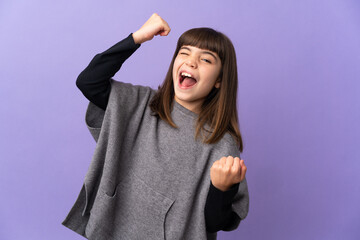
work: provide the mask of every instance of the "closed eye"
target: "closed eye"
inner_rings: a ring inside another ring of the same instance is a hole
[[[185,55],[189,55],[189,54],[185,52],[181,52],[178,54]]]

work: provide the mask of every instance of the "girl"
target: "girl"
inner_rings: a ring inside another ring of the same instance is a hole
[[[143,43],[152,39],[155,35],[166,36],[171,31],[168,25],[158,14],[153,14],[141,28],[103,53],[96,55],[85,70],[78,76],[77,85],[90,102],[86,114],[86,123],[97,144],[93,158],[78,198],[63,224],[76,232],[89,239],[216,239],[216,232],[220,230],[230,231],[237,228],[239,222],[247,216],[249,200],[245,176],[246,168],[244,161],[239,158],[239,150],[242,151],[242,141],[238,126],[236,106],[237,80],[237,72],[235,52],[232,43],[225,35],[209,28],[190,29],[180,37],[168,72],[163,83],[157,91],[150,88],[116,81],[112,79],[123,63]]]

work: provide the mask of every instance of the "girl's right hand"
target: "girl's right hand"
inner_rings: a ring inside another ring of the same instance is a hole
[[[142,44],[142,43],[152,39],[155,35],[166,36],[168,35],[171,29],[170,28],[166,21],[161,18],[158,14],[154,13],[145,23],[141,28],[132,34],[135,43],[138,44]]]

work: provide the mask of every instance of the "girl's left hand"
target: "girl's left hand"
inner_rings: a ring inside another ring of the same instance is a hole
[[[231,186],[244,180],[247,169],[244,163],[244,161],[237,157],[233,158],[231,155],[227,157],[223,157],[219,160],[215,161],[210,170],[210,177],[213,185],[217,188],[222,191],[226,191],[231,188]]]

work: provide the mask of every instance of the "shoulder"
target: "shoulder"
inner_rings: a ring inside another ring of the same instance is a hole
[[[110,79],[111,86],[113,91],[117,92],[122,91],[128,91],[133,92],[131,91],[149,92],[155,92],[155,90],[147,86],[137,85],[135,85],[131,83],[117,81],[113,79]]]
[[[122,82],[110,79],[111,86],[111,90],[107,109],[109,108],[120,111],[123,113],[127,113],[131,114],[135,111],[145,111],[148,104],[156,91],[149,87],[140,85],[135,85],[130,83]]]
[[[130,102],[134,102],[141,101],[145,99],[150,99],[156,92],[155,90],[147,86],[137,85],[130,83],[117,81],[113,79],[110,79],[111,87],[110,98],[110,102],[115,101]]]

